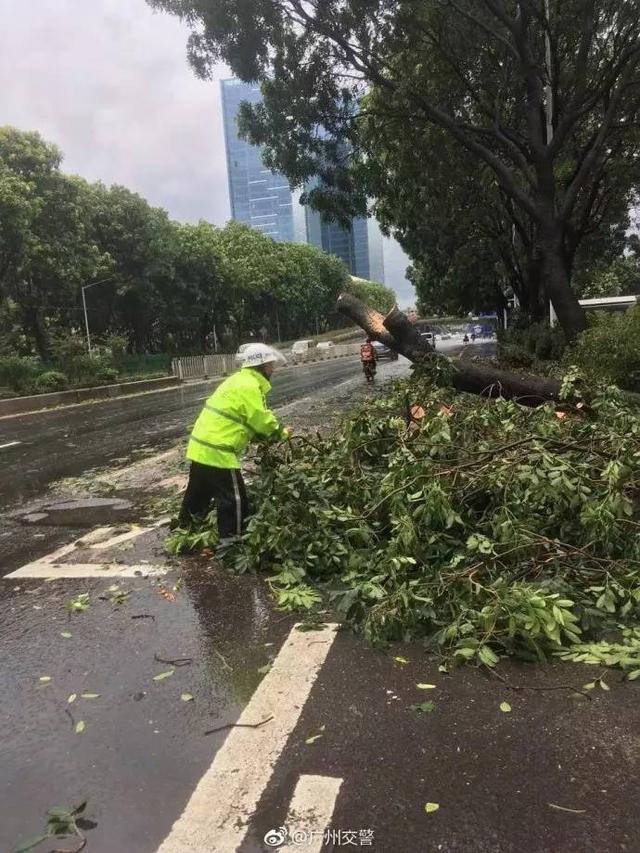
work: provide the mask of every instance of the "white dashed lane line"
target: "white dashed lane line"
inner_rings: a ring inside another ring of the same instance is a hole
[[[72,578],[156,576],[165,574],[169,566],[146,564],[127,564],[110,561],[99,563],[74,563],[64,562],[64,558],[84,547],[91,551],[104,551],[149,533],[167,523],[168,519],[164,516],[150,527],[141,527],[134,524],[131,529],[123,533],[117,533],[117,528],[111,527],[98,528],[81,538],[65,546],[6,575],[7,578]]]
[[[231,729],[209,768],[199,782],[185,809],[160,847],[157,853],[202,853],[208,851],[231,853],[238,850],[244,839],[257,805],[270,780],[276,763],[297,723],[312,687],[335,639],[337,626],[330,623],[319,631],[303,632],[293,628],[268,673],[258,687],[238,720],[239,727]],[[322,798],[327,812],[329,799],[324,792]],[[319,795],[319,788],[314,786],[314,794]],[[268,721],[256,728],[264,720]]]
[[[283,828],[274,829],[276,833],[286,829],[287,842],[279,848],[280,853],[300,853],[301,849],[308,853],[320,853],[325,843],[325,832],[329,829],[338,794],[343,780],[338,778],[310,775],[304,775],[299,778],[290,806],[288,815]]]

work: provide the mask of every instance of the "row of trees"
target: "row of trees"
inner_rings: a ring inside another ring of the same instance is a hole
[[[184,353],[209,351],[215,346],[233,346],[239,340],[264,334],[269,340],[288,339],[343,324],[334,312],[337,293],[352,286],[347,270],[342,261],[308,245],[278,243],[234,221],[219,229],[205,222],[187,225],[171,221],[164,210],[150,206],[144,199],[121,186],[106,187],[61,171],[62,152],[35,133],[0,127],[0,353],[36,354],[49,361],[53,341],[63,333],[84,331],[81,287],[96,284],[85,291],[92,336],[125,335],[131,351]],[[357,282],[358,294],[383,311],[393,305],[393,293],[379,284]]]
[[[196,72],[204,76],[222,58],[242,80],[262,82],[264,104],[244,107],[242,122],[247,137],[266,146],[267,160],[301,187],[314,175],[322,177],[310,195],[310,202],[341,217],[363,212],[371,202],[382,225],[395,234],[416,263],[413,276],[424,305],[453,289],[465,304],[496,303],[511,289],[533,319],[544,315],[549,298],[569,339],[586,326],[573,276],[610,263],[624,251],[629,209],[637,200],[640,172],[640,5],[622,0],[263,0],[147,0],[153,6],[178,14],[191,26],[190,57]]]

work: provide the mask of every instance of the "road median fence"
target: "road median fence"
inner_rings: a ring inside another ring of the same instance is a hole
[[[215,354],[213,355],[198,355],[175,358],[172,362],[172,371],[174,376],[182,380],[217,377],[228,375],[240,365],[234,354]],[[339,344],[329,348],[312,348],[306,352],[298,354],[294,357],[290,353],[286,355],[289,366],[295,367],[300,365],[336,359],[359,354],[360,350],[360,342],[349,344]]]

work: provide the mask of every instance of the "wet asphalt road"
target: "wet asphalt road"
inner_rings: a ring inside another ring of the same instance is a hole
[[[338,633],[305,702],[298,710],[247,828],[238,853],[266,853],[265,835],[286,822],[295,787],[307,776],[342,780],[329,828],[335,835],[320,850],[363,849],[392,853],[640,853],[637,803],[640,792],[640,686],[607,671],[608,692],[594,689],[591,700],[575,697],[569,688],[599,676],[593,667],[553,663],[544,667],[502,663],[498,679],[471,667],[445,675],[419,645],[407,644],[377,650],[347,631]],[[0,851],[13,850],[17,842],[43,831],[48,807],[74,805],[88,797],[88,853],[155,853],[229,737],[229,729],[205,736],[207,730],[234,723],[270,677],[264,666],[277,661],[295,618],[275,611],[262,581],[252,575],[232,576],[203,559],[176,560],[168,578],[0,579],[0,674],[2,722],[0,729]],[[143,415],[115,423],[111,434],[108,416],[82,421],[76,437],[108,443],[105,454],[131,455],[149,440],[140,434],[123,450],[117,444],[132,422],[160,441],[165,427],[182,435],[206,388],[189,389],[191,411]],[[115,563],[166,562],[162,529],[144,535],[134,546],[115,547],[107,557]],[[174,853],[232,853],[211,834]],[[107,559],[106,554],[77,548],[65,560],[81,564]],[[91,606],[82,613],[69,614],[66,603],[80,593],[88,593]],[[108,600],[107,587],[115,580],[130,594],[121,606]],[[304,393],[280,376],[280,403]],[[291,703],[285,686],[277,695],[274,714],[277,721]],[[245,729],[249,772],[260,772],[252,753],[252,729]],[[177,658],[190,660],[162,681],[153,680]],[[66,462],[76,472],[87,457],[71,452]],[[211,807],[228,795],[224,785],[214,791]],[[310,383],[337,380],[332,375],[307,377]],[[421,714],[410,706],[427,701],[434,704]],[[59,530],[63,542],[73,540],[73,530]],[[426,802],[439,804],[437,812],[425,813]],[[71,838],[56,849],[77,849]],[[63,433],[49,437],[65,446]],[[507,714],[499,709],[505,700],[512,706]],[[172,594],[173,586],[181,572],[183,581]],[[303,843],[288,849],[311,850]]]
[[[637,814],[640,707],[638,689],[608,674],[611,692],[595,692],[592,701],[574,699],[568,691],[516,692],[472,667],[444,676],[418,645],[405,645],[378,651],[347,632],[339,633],[260,798],[239,853],[266,853],[266,832],[284,824],[295,785],[304,774],[343,780],[330,826],[336,831],[356,833],[357,844],[326,844],[321,851],[358,848],[388,853],[636,853],[640,848]],[[131,595],[121,607],[100,599],[106,580],[0,581],[0,625],[3,725],[0,729],[0,849],[4,851],[42,830],[47,808],[74,805],[89,797],[89,853],[155,853],[228,736],[227,730],[206,736],[206,730],[235,722],[265,676],[261,669],[277,657],[294,621],[274,611],[262,583],[250,576],[236,577],[192,562],[174,602],[160,595],[158,582],[135,579],[120,583]],[[593,675],[591,668],[555,664],[545,668],[505,663],[499,672],[512,684],[539,686],[580,684]],[[90,594],[90,609],[70,616],[64,607],[70,596],[83,592]],[[189,853],[232,853],[216,843],[215,833],[189,849]],[[154,656],[192,659],[161,682],[152,677],[171,668]],[[410,705],[432,700],[432,712],[417,714]],[[275,709],[276,716],[285,711],[289,697],[283,693]],[[426,801],[440,805],[437,813],[425,814]],[[423,681],[435,685],[429,692],[416,688]],[[499,711],[505,699],[512,705],[510,714]],[[97,699],[81,699],[82,692],[100,693]],[[79,735],[74,728],[80,720],[86,727]],[[58,849],[76,849],[69,840]],[[360,844],[365,832],[373,843]],[[195,700],[180,700],[186,690]]]
[[[150,448],[161,450],[175,443],[176,438],[185,438],[214,382],[199,382],[174,389],[19,416],[0,418],[0,508],[38,495],[52,482],[63,477],[76,476],[90,469],[130,459]],[[360,369],[358,359],[347,358],[282,371],[276,375],[269,400],[272,407],[283,405],[310,394],[328,384],[334,384],[356,374]]]

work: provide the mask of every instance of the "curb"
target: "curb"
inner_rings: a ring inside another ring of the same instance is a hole
[[[0,400],[0,417],[10,415],[22,414],[99,399],[108,399],[143,392],[178,386],[182,384],[178,378],[174,377],[118,383],[90,388],[86,388]]]

